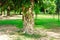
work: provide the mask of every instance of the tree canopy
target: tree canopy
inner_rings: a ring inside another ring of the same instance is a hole
[[[43,9],[43,12],[54,13],[56,12],[56,7],[57,7],[56,3],[59,5],[60,1],[56,0],[34,0],[34,8],[33,8],[35,13],[40,13]],[[0,0],[0,8],[3,10],[7,10],[9,5],[10,11],[13,10],[20,12],[22,11],[22,7],[23,5],[26,9],[27,8],[31,5],[31,1],[33,0]],[[42,8],[42,9],[41,10],[41,8]],[[59,8],[60,8],[60,7],[59,7]]]

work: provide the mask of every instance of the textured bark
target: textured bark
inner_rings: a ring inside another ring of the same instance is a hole
[[[7,16],[10,16],[10,6],[8,6],[7,11]]]
[[[34,20],[33,9],[33,5],[34,7],[33,2],[35,1],[31,0],[30,0],[31,2],[31,4],[29,8],[25,8],[24,6],[22,7],[23,11],[23,26],[24,24],[23,29],[24,33],[30,34],[34,34],[33,33],[34,28],[33,30],[34,24]],[[26,11],[25,15],[24,12],[24,11]]]
[[[34,24],[34,20],[33,13],[31,12],[27,12],[24,16],[24,24],[23,22],[24,26],[24,32],[28,34],[33,34],[33,32],[34,28],[33,30]]]

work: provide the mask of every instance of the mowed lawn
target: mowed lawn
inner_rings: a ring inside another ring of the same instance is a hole
[[[48,29],[51,28],[60,27],[60,20],[58,23],[58,18],[57,20],[56,16],[54,17],[50,15],[41,15],[36,18],[38,19],[34,19],[35,26],[34,27],[44,28]],[[12,25],[17,27],[18,28],[23,28],[23,23],[22,19],[12,19],[8,20],[0,20],[0,26],[5,25]]]

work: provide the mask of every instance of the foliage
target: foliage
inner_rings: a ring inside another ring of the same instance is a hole
[[[27,8],[31,5],[31,1],[27,0],[5,0],[7,1],[3,0],[0,0],[0,9],[1,7],[3,11],[4,10],[8,8],[9,5],[10,7],[10,11],[13,10],[18,11],[16,12],[20,12],[22,10],[22,6],[25,6],[23,7]],[[48,12],[49,13],[55,13],[56,11],[56,1],[58,0],[34,0],[34,9],[35,13],[40,13],[41,12],[41,8],[44,8],[45,11],[45,8]]]
[[[45,9],[49,12],[47,13],[51,13],[51,14],[56,12],[56,5],[55,1],[57,0],[44,0],[43,3],[44,10]]]
[[[60,9],[60,0],[57,0],[56,3],[57,9],[57,13],[59,13]]]

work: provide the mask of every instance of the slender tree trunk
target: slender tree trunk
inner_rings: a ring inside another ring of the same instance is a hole
[[[14,14],[11,15],[16,15],[16,10],[14,10]]]
[[[0,15],[2,15],[2,11],[1,9],[1,14]]]
[[[2,16],[4,16],[4,9],[2,12]]]
[[[55,14],[53,12],[52,16],[54,20],[55,18]]]
[[[0,15],[2,15],[2,9],[1,7],[1,11]]]
[[[36,14],[35,19],[37,19],[37,13],[36,12],[35,16]]]
[[[11,11],[7,10],[7,16],[10,16],[10,12]]]
[[[21,12],[22,11],[19,11],[19,15],[22,15]]]
[[[46,14],[46,9],[44,9],[44,13]]]
[[[59,21],[59,11],[58,13],[58,23]]]
[[[7,11],[7,16],[10,16],[10,6],[8,6]]]
[[[5,15],[5,9],[4,11],[4,17]]]

